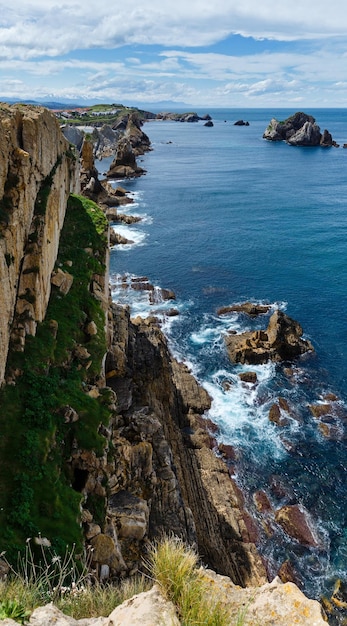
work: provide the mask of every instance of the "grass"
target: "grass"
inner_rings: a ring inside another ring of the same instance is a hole
[[[16,567],[10,566],[10,572],[7,580],[0,581],[0,619],[11,617],[22,623],[22,619],[29,616],[36,607],[52,602],[64,613],[78,619],[90,617],[108,616],[115,607],[134,595],[150,588],[150,582],[141,575],[125,581],[118,585],[104,584],[97,582],[92,583],[87,561],[76,560],[75,550],[66,551],[62,558],[49,548],[41,545],[40,556],[40,561],[35,554],[35,546],[28,539],[23,557],[19,555]]]
[[[151,549],[149,561],[149,568],[154,579],[159,585],[164,596],[176,606],[182,626],[230,626],[231,622],[230,610],[218,593],[211,594],[209,585],[198,566],[198,556],[191,548],[187,548],[181,540],[173,537],[165,539]]]

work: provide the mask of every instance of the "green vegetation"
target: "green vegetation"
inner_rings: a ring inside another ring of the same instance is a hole
[[[107,444],[99,431],[102,424],[107,425],[110,417],[107,392],[95,399],[85,393],[88,384],[95,384],[99,378],[102,359],[106,349],[105,328],[105,315],[100,303],[93,294],[91,287],[95,275],[104,275],[107,240],[105,233],[106,219],[97,205],[79,196],[72,196],[69,200],[64,226],[61,237],[57,266],[74,277],[69,293],[65,295],[53,286],[45,321],[38,325],[36,337],[27,336],[24,352],[10,351],[6,373],[13,376],[16,384],[4,386],[0,391],[0,523],[3,530],[0,540],[0,550],[5,550],[11,562],[27,538],[41,534],[48,537],[58,554],[64,553],[67,544],[81,547],[81,532],[79,518],[81,494],[72,488],[73,478],[67,462],[74,447],[93,450],[100,456]],[[64,418],[66,407],[71,407],[79,419],[71,423]],[[96,324],[97,333],[91,336],[86,332],[86,325],[92,321]],[[86,353],[77,352],[80,345]]]
[[[0,601],[0,621],[7,618],[11,618],[16,622],[24,624],[27,617],[29,617],[30,612],[27,612],[24,605],[15,599],[4,599]]]

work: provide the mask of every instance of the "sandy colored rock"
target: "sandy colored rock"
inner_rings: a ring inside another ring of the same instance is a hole
[[[165,600],[161,594],[156,584],[150,591],[139,594],[124,603],[113,611],[106,622],[105,626],[179,626],[180,623],[177,617],[175,609],[172,603]]]
[[[272,582],[255,591],[255,598],[246,612],[246,618],[245,625],[255,623],[265,626],[326,626],[326,622],[324,618],[322,608],[319,602],[309,599],[300,591],[296,585],[290,582],[283,584],[277,578]]]

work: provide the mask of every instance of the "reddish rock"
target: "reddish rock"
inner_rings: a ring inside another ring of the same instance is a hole
[[[232,445],[222,444],[221,444],[217,447],[219,451],[226,460],[235,461],[237,458],[237,454],[234,447]]]
[[[271,511],[272,507],[268,497],[264,491],[260,490],[253,494],[253,500],[258,510],[258,511],[263,512]]]
[[[282,427],[288,424],[288,419],[282,416],[280,408],[278,404],[273,404],[270,409],[269,412],[269,420],[279,426]]]
[[[328,402],[333,402],[338,401],[338,397],[333,393],[331,393],[329,392],[323,396],[323,399],[327,401]]]
[[[318,547],[318,542],[315,536],[314,531],[311,527],[308,512],[301,506],[297,504],[293,505],[287,505],[275,512],[275,521],[282,527],[286,534],[295,539],[301,544],[314,547]]]
[[[286,399],[282,397],[279,397],[278,400],[280,408],[285,411],[289,413],[290,413],[290,409],[288,403]]]
[[[258,529],[255,522],[252,517],[251,517],[247,511],[243,511],[243,518],[247,532],[245,534],[242,530],[242,538],[244,542],[250,541],[254,543],[257,543],[259,539],[259,534]]]

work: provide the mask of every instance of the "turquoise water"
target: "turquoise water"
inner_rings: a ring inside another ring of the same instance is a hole
[[[296,110],[249,110],[207,111],[213,116],[214,128],[206,128],[202,123],[149,122],[144,129],[151,139],[153,150],[140,160],[148,174],[138,179],[120,183],[133,193],[135,204],[127,207],[127,212],[142,215],[144,221],[120,230],[136,243],[111,252],[111,267],[114,298],[132,302],[134,314],[175,306],[181,314],[174,318],[164,318],[164,327],[174,354],[186,361],[214,399],[210,416],[220,427],[220,440],[234,445],[239,457],[235,467],[237,479],[247,494],[249,511],[259,520],[259,547],[267,561],[270,575],[274,575],[282,562],[290,557],[304,590],[313,597],[330,592],[337,576],[347,577],[347,534],[345,514],[346,466],[347,338],[345,317],[347,308],[347,151],[341,147],[347,140],[347,110],[306,110],[314,116],[321,129],[327,128],[341,145],[340,149],[300,148],[263,141],[262,135],[271,118],[284,119]],[[315,348],[315,354],[306,356],[294,363],[294,376],[287,376],[282,367],[271,364],[254,367],[232,366],[226,354],[222,334],[231,329],[239,331],[267,325],[267,318],[252,320],[236,313],[221,319],[216,314],[217,307],[247,300],[268,303],[299,321]],[[308,509],[319,540],[319,548],[307,548],[290,539],[273,523],[271,538],[262,529],[263,519],[255,509],[251,495],[258,489],[265,490],[275,510],[284,504],[301,504]],[[144,293],[118,290],[117,275],[146,275],[153,284],[175,290],[176,303],[149,305]],[[311,414],[307,404],[320,402],[327,392],[337,395],[332,418],[326,420],[330,438],[322,434],[318,421]],[[268,420],[269,407],[280,396],[285,397],[294,411],[286,426],[280,428]],[[237,373],[247,369],[257,370],[257,386],[241,385]],[[250,126],[238,127],[233,124],[238,119],[249,120]],[[283,487],[281,498],[272,487],[277,480]],[[224,380],[231,381],[230,390],[223,387]]]

